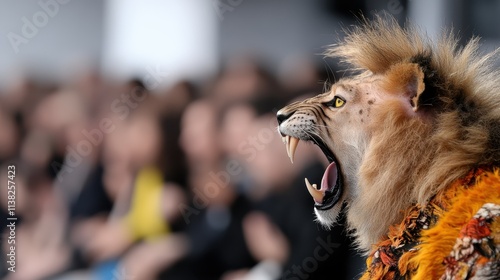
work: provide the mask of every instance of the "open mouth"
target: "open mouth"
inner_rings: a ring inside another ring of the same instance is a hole
[[[322,140],[317,137],[312,137],[309,139],[302,139],[305,141],[311,141],[319,147],[325,155],[329,163],[329,164],[325,171],[320,185],[315,184],[311,184],[307,178],[305,178],[305,184],[315,203],[315,208],[319,210],[327,210],[331,208],[340,200],[342,193],[342,184],[343,182],[339,164],[334,154]],[[287,153],[292,163],[293,161],[296,149],[300,141],[300,139],[287,135],[282,135],[282,139],[286,147]]]

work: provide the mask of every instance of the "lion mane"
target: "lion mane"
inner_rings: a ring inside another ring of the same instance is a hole
[[[499,50],[485,55],[479,53],[478,39],[474,38],[462,47],[454,36],[446,32],[438,41],[432,41],[412,26],[401,28],[394,18],[376,17],[373,21],[363,20],[363,24],[348,31],[344,40],[328,49],[327,56],[338,58],[356,73],[352,77],[340,79],[329,91],[303,101],[293,103],[277,111],[278,127],[292,162],[299,141],[313,142],[322,150],[329,162],[320,184],[312,184],[305,178],[307,189],[315,201],[315,212],[319,222],[327,226],[334,225],[344,203],[348,226],[354,236],[359,249],[367,253],[367,269],[362,279],[486,279],[500,279],[500,71],[494,67]]]
[[[327,52],[327,56],[339,58],[358,72],[370,71],[375,74],[382,74],[388,77],[385,87],[388,92],[400,90],[401,81],[415,78],[413,65],[418,65],[421,72],[416,77],[422,80],[423,84],[418,84],[422,92],[413,98],[420,113],[417,118],[408,118],[407,113],[396,105],[389,104],[374,116],[376,125],[385,128],[375,130],[359,171],[360,198],[349,205],[349,221],[355,229],[359,244],[363,249],[379,241],[370,237],[384,236],[392,223],[402,219],[404,211],[416,203],[424,205],[436,194],[478,166],[500,166],[500,72],[494,68],[497,51],[481,56],[478,51],[478,38],[474,38],[461,48],[457,39],[451,35],[446,34],[435,43],[421,34],[416,27],[401,28],[395,20],[378,18],[351,29],[342,42],[332,46]]]

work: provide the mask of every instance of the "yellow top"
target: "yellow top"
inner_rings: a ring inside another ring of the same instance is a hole
[[[134,186],[134,191],[131,203],[131,207],[125,218],[125,222],[129,228],[134,239],[152,239],[167,234],[170,230],[169,226],[162,214],[161,207],[161,203],[163,180],[161,172],[156,167],[145,167],[138,172]]]

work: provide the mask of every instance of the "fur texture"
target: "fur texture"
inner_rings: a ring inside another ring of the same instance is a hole
[[[387,239],[382,240],[375,246],[367,260],[367,270],[361,279],[422,279],[498,279],[500,275],[500,268],[498,264],[500,260],[500,229],[498,225],[500,221],[500,175],[498,170],[483,169],[479,168],[471,172],[466,176],[458,180],[432,198],[430,203],[423,205],[417,204],[410,209],[400,224],[391,226]]]
[[[463,47],[458,47],[458,41],[451,35],[445,35],[437,42],[432,42],[413,27],[402,28],[392,19],[377,18],[349,31],[343,42],[333,46],[327,51],[327,56],[338,57],[357,73],[352,77],[339,80],[330,91],[313,98],[287,106],[278,112],[288,118],[279,125],[281,133],[304,140],[310,140],[310,135],[314,135],[323,140],[338,158],[345,181],[345,190],[340,203],[346,202],[348,223],[356,236],[359,247],[365,251],[387,234],[390,226],[401,221],[404,211],[416,204],[425,205],[435,195],[477,166],[500,166],[500,72],[493,67],[497,52],[482,56],[478,55],[478,39],[473,39]],[[316,211],[319,220],[328,226],[334,223],[340,207],[335,206],[333,211]],[[330,108],[327,103],[337,95],[347,100],[343,108]]]

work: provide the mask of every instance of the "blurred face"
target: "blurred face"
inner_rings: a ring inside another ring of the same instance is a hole
[[[116,129],[111,133],[106,135],[104,139],[103,154],[103,164],[111,166],[117,164],[129,164],[131,157],[131,155],[127,141],[127,131],[125,126],[121,125],[117,125]]]
[[[163,186],[162,197],[162,213],[165,220],[169,221],[173,221],[178,218],[181,213],[178,207],[181,203],[187,203],[187,198],[183,190],[178,186],[174,184],[168,183]]]
[[[0,127],[2,128],[0,131],[0,159],[5,159],[11,157],[16,150],[18,140],[18,136],[15,124],[10,116],[7,115],[0,111]]]
[[[70,91],[59,91],[44,98],[36,107],[29,121],[30,127],[43,130],[51,135],[54,142],[56,152],[62,154],[66,152],[66,146],[72,142],[78,143],[79,137],[82,137],[81,133],[81,129],[85,128],[85,124],[88,120],[86,111],[81,98],[76,92]]]
[[[129,148],[132,152],[132,162],[136,168],[152,164],[155,164],[158,157],[161,152],[161,134],[159,125],[157,119],[153,116],[139,116],[131,120],[130,126],[127,132],[127,137]]]
[[[255,118],[255,112],[250,106],[246,105],[239,105],[232,108],[226,113],[223,122],[222,132],[220,136],[220,142],[222,143],[224,152],[231,158],[237,159],[241,158],[241,154],[238,149],[241,143],[245,141],[248,134],[248,128],[251,127]]]
[[[251,60],[245,59],[235,59],[228,64],[227,69],[221,79],[216,83],[215,92],[217,97],[224,101],[235,100],[240,100],[252,97],[257,94],[261,81],[258,72],[258,68]]]
[[[105,173],[103,180],[107,192],[113,200],[116,198],[119,192],[132,183],[132,173],[130,168],[132,160],[132,152],[129,148],[127,129],[127,126],[117,126],[116,129],[105,137],[103,152],[103,161]]]
[[[25,138],[22,144],[21,149],[21,159],[27,163],[31,166],[42,169],[48,165],[52,155],[52,149],[49,135],[39,130],[31,130]]]
[[[81,97],[76,92],[68,91],[60,91],[50,95],[42,100],[33,113],[33,117],[32,121],[35,126],[48,130],[54,134],[63,131],[64,128],[72,125],[86,119],[87,117]]]
[[[254,146],[262,148],[257,150],[255,158],[248,160],[249,170],[259,185],[275,185],[283,179],[288,172],[289,166],[282,163],[281,160],[286,160],[286,156],[279,150],[282,149],[282,143],[280,138],[273,133],[270,142],[266,142],[261,141]],[[263,117],[255,120],[250,127],[250,132],[248,137],[257,137],[261,131],[269,128],[270,117]]]
[[[192,164],[197,163],[212,163],[219,159],[219,147],[216,136],[217,135],[216,116],[215,110],[208,102],[200,101],[192,104],[188,107],[182,119],[180,143],[182,148],[186,154],[190,163]]]

